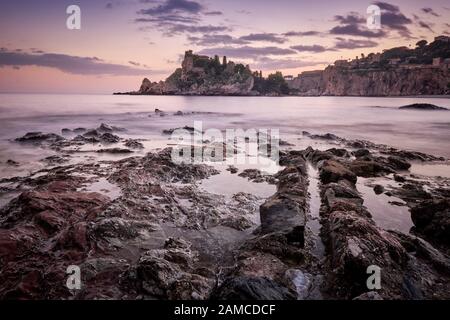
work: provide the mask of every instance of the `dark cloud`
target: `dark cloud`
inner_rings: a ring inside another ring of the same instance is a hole
[[[281,69],[291,69],[303,67],[310,67],[320,65],[327,64],[327,62],[321,61],[310,61],[295,59],[287,59],[289,58],[281,59],[274,59],[266,57],[258,58],[252,66],[256,69],[274,70]]]
[[[320,34],[320,32],[316,31],[307,31],[303,32],[299,31],[291,31],[284,33],[281,35],[288,37],[305,36],[315,36]]]
[[[410,37],[411,32],[408,30],[408,25],[412,24],[412,20],[404,15],[400,10],[398,6],[393,5],[383,2],[375,2],[375,5],[377,5],[382,9],[381,16],[381,21],[383,28],[387,28],[392,29],[398,31],[401,36]]]
[[[339,50],[340,49],[347,49],[366,48],[370,48],[375,47],[379,44],[371,40],[365,40],[347,39],[337,38],[338,42],[337,41],[334,47],[334,48]]]
[[[319,53],[324,52],[328,50],[326,47],[319,45],[297,45],[295,46],[291,46],[290,48],[295,50],[299,52],[312,52]]]
[[[35,66],[55,68],[66,73],[82,75],[111,75],[122,76],[143,75],[148,74],[151,70],[139,68],[134,68],[124,65],[107,63],[100,59],[95,57],[81,57],[62,54],[48,53],[36,54],[14,51],[2,51],[0,53],[0,66],[9,66],[13,67],[30,66]]]
[[[246,41],[261,41],[277,43],[281,44],[286,42],[287,40],[274,33],[259,33],[255,34],[250,34],[245,36],[241,36],[239,39]]]
[[[434,33],[433,29],[432,31],[431,25],[423,21],[418,21],[418,23],[420,27],[428,30]]]
[[[338,15],[334,17],[334,20],[340,23],[340,24],[331,29],[329,33],[336,35],[347,35],[364,37],[369,38],[378,38],[387,36],[390,31],[395,31],[402,36],[407,38],[411,38],[411,33],[408,28],[408,25],[412,24],[412,20],[407,17],[401,12],[399,7],[388,3],[381,1],[373,3],[381,8],[381,19],[382,29],[378,30],[371,30],[366,27],[366,18],[363,16],[355,12],[351,12],[346,15]]]
[[[208,11],[203,13],[204,15],[213,16],[223,15],[223,12],[219,11]]]
[[[344,16],[340,15],[336,15],[334,18],[334,20],[339,22],[342,24],[358,24],[365,23],[366,21],[366,19],[358,14],[357,12],[351,12]]]
[[[256,58],[269,55],[279,56],[295,54],[296,52],[295,50],[282,48],[272,46],[266,47],[253,47],[249,46],[237,47],[220,47],[203,49],[198,53],[211,56],[216,55],[225,55],[230,57],[239,58],[243,59]]]
[[[159,17],[138,18],[134,20],[136,21],[134,22],[146,22],[153,23],[156,25],[160,26],[169,25],[173,23],[176,23],[195,24],[201,21],[200,20],[199,18],[194,16],[185,16],[173,14],[163,16]]]
[[[425,13],[432,15],[436,17],[437,17],[441,16],[435,12],[434,11],[432,8],[427,7],[425,8],[420,9]]]
[[[163,15],[175,13],[179,13],[198,14],[202,9],[203,11],[203,6],[199,3],[194,1],[182,0],[167,0],[161,4],[151,8],[147,9],[143,9],[139,11],[140,14],[156,16],[154,15]]]
[[[233,36],[222,34],[204,34],[204,35],[200,37],[190,36],[188,38],[189,41],[194,44],[204,46],[211,46],[221,44],[235,44],[242,45],[247,44],[250,42],[236,38],[231,37]]]
[[[113,9],[113,4],[111,3],[107,3],[105,7],[107,9]]]
[[[378,38],[386,36],[386,32],[382,31],[383,30],[373,31],[369,30],[356,24],[347,24],[349,25],[337,26],[335,27],[330,30],[330,33],[336,35],[345,35],[360,36],[370,38]]]

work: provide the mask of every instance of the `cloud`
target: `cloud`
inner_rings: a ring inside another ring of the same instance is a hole
[[[271,70],[282,69],[291,69],[304,67],[308,67],[327,64],[327,62],[321,61],[310,61],[295,59],[288,58],[282,59],[274,59],[266,57],[263,57],[256,60],[254,64],[254,68],[259,69]]]
[[[24,52],[2,50],[0,53],[0,66],[10,66],[14,67],[29,66],[34,66],[55,68],[63,72],[81,75],[106,75],[129,76],[150,74],[150,69],[134,68],[124,65],[108,63],[96,57],[83,57],[52,53],[33,54]]]
[[[351,12],[344,16],[340,15],[336,15],[334,18],[334,20],[339,22],[343,24],[359,24],[367,22],[365,21],[367,20],[363,18],[365,17],[360,16],[359,13],[355,12]]]
[[[423,21],[418,21],[418,23],[420,27],[428,30],[434,33],[433,29],[432,31],[431,25]]]
[[[175,13],[182,13],[180,12],[191,14],[198,14],[203,10],[203,6],[199,3],[194,1],[182,0],[167,0],[161,4],[151,8],[147,9],[143,9],[138,12],[145,15],[151,15],[153,16],[158,15],[162,15]]]
[[[106,4],[105,8],[108,9],[113,9],[113,3],[110,2]]]
[[[346,15],[338,15],[334,17],[334,20],[341,23],[330,30],[330,33],[336,35],[347,35],[371,38],[378,38],[387,36],[391,31],[395,31],[402,36],[406,38],[411,38],[411,33],[408,28],[408,25],[412,24],[412,20],[407,17],[401,12],[399,7],[385,2],[377,2],[373,3],[381,8],[381,19],[382,29],[376,31],[368,29],[366,25],[366,18],[356,12],[350,12]]]
[[[250,42],[237,38],[233,38],[232,36],[223,34],[205,34],[201,37],[189,36],[188,39],[191,43],[198,45],[205,46],[209,46],[221,44],[236,44],[240,45],[247,44]]]
[[[230,57],[239,58],[243,59],[256,58],[269,55],[280,56],[293,54],[297,53],[293,50],[271,46],[265,47],[253,47],[249,46],[235,47],[225,46],[227,47],[220,47],[204,49],[198,52],[201,54],[210,56],[217,55],[225,55]]]
[[[282,34],[282,35],[286,37],[306,36],[313,36],[318,35],[321,33],[317,31],[307,31],[303,32],[299,31],[290,31]]]
[[[370,40],[363,40],[347,39],[337,38],[338,42],[337,41],[334,47],[336,49],[347,49],[366,48],[370,48],[378,46],[378,43],[375,42]]]
[[[291,46],[290,48],[295,50],[299,52],[310,52],[319,53],[324,52],[328,50],[326,47],[319,45],[297,45],[295,46]]]
[[[435,12],[434,11],[432,8],[427,7],[425,8],[420,9],[425,13],[432,15],[436,17],[437,17],[441,16]]]
[[[204,15],[213,16],[223,15],[223,12],[219,11],[208,11],[203,13]]]
[[[385,32],[381,30],[377,31],[369,31],[371,30],[361,28],[359,25],[355,24],[347,24],[349,25],[337,26],[335,27],[330,30],[330,33],[336,35],[345,35],[360,36],[370,38],[378,38],[386,36]]]
[[[281,44],[286,42],[287,40],[273,33],[259,33],[255,34],[250,34],[245,36],[241,36],[239,39],[247,41],[260,41],[277,43]]]
[[[412,24],[412,20],[404,15],[400,10],[398,6],[393,5],[383,2],[375,2],[375,5],[377,5],[382,9],[381,16],[381,21],[383,28],[387,28],[399,31],[399,34],[406,37],[410,37],[411,32],[409,30],[407,26]]]

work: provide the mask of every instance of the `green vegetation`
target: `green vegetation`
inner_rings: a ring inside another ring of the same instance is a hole
[[[259,77],[255,77],[255,83],[253,89],[257,91],[261,94],[275,94],[284,95],[289,94],[290,90],[281,72],[277,72],[269,75],[266,79]]]

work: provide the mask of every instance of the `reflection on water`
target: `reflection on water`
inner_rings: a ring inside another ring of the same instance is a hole
[[[409,231],[413,225],[409,209],[404,201],[399,198],[392,196],[387,196],[385,193],[377,195],[373,189],[373,185],[376,184],[387,186],[387,181],[383,178],[370,178],[370,179],[359,177],[358,176],[357,189],[361,194],[363,198],[365,207],[368,209],[377,225],[386,230],[396,230],[405,233],[409,233]]]

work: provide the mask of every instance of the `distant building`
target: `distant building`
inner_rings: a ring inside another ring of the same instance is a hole
[[[284,76],[284,79],[287,81],[291,81],[295,78],[294,77],[293,75],[288,75]]]
[[[392,65],[398,65],[401,61],[401,59],[399,58],[392,58],[394,59],[389,59],[389,64]]]
[[[349,64],[347,60],[336,60],[334,63],[335,66],[339,67],[348,66],[348,64]]]
[[[437,38],[436,36],[434,40],[436,41],[445,42],[449,43],[450,41],[450,37],[446,36],[438,36]]]
[[[410,56],[409,58],[408,56],[405,60],[405,63],[408,64],[413,64],[417,62],[417,57],[415,56]]]

